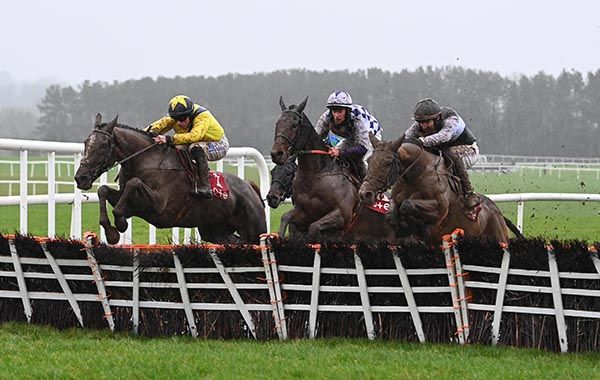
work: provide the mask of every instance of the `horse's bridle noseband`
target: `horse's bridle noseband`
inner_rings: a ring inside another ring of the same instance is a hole
[[[158,142],[154,142],[154,143],[136,152],[113,164],[116,160],[110,161],[113,155],[114,147],[114,135],[100,129],[92,129],[92,133],[97,133],[102,134],[110,138],[109,153],[104,155],[102,160],[94,173],[94,176],[97,177],[103,173],[108,171],[116,166],[121,164],[157,145],[158,145]],[[89,168],[92,164],[96,165],[96,163],[91,163],[83,159],[79,166],[85,166]]]
[[[284,139],[288,144],[289,145],[288,150],[289,153],[292,153],[295,148],[295,145],[298,139],[299,135],[299,128],[302,122],[303,118],[302,114],[294,110],[289,109],[291,110],[286,110],[282,111],[282,115],[286,113],[290,113],[296,115],[299,119],[297,123],[298,127],[298,129],[293,139],[291,139],[286,136],[281,134],[277,134],[275,135],[275,139],[280,138]]]
[[[102,134],[110,138],[109,150],[108,154],[103,155],[102,161],[98,164],[97,162],[93,163],[85,160],[85,159],[81,161],[80,166],[88,167],[88,171],[90,166],[95,165],[99,165],[95,167],[97,168],[93,174],[94,177],[98,177],[101,174],[111,169],[112,162],[110,161],[113,154],[114,147],[113,136],[112,134],[102,130],[98,129],[94,129],[91,133],[97,133]]]

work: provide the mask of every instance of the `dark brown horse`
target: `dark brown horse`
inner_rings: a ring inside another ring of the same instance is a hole
[[[354,219],[341,238],[352,240],[359,240],[372,239],[394,241],[394,235],[392,229],[384,220],[384,214],[374,211],[366,207],[361,207],[358,211]],[[267,200],[270,207],[276,208],[286,199],[292,196],[292,187],[296,169],[295,159],[290,159],[285,165],[276,165],[271,171],[271,185],[267,196]],[[295,226],[290,224],[290,218],[297,212],[293,209],[282,215],[279,232],[280,237],[284,237],[288,226],[290,226],[290,236],[295,237],[299,234],[294,230]]]
[[[85,155],[75,176],[78,188],[85,190],[90,189],[94,180],[110,168],[118,161],[122,162],[119,177],[119,191],[104,185],[99,187],[100,224],[105,228],[108,242],[115,245],[119,239],[118,231],[123,232],[127,229],[127,217],[137,216],[160,228],[181,227],[197,227],[203,240],[218,243],[231,243],[240,242],[259,243],[259,235],[266,232],[266,223],[263,203],[256,185],[230,174],[224,174],[231,195],[227,200],[215,199],[199,199],[190,195],[191,185],[175,149],[163,146],[156,146],[149,133],[118,124],[116,118],[109,123],[101,124],[101,117],[98,113],[93,131],[85,141]],[[113,214],[116,228],[111,225],[107,213],[106,200],[113,206]]]
[[[354,183],[349,170],[341,165],[339,160],[325,154],[329,148],[318,135],[304,112],[308,97],[296,107],[292,105],[288,108],[280,97],[281,116],[276,123],[274,142],[271,154],[274,163],[284,165],[292,155],[298,155],[298,168],[292,188],[292,199],[295,207],[284,216],[290,225],[290,237],[300,237],[304,236],[313,241],[318,238],[343,238],[355,220],[355,209],[359,202],[358,193],[358,185]],[[375,229],[383,229],[379,234],[387,235],[386,226],[370,226]]]
[[[522,237],[517,228],[503,216],[495,203],[487,197],[483,197],[482,208],[475,222],[467,217],[463,211],[458,180],[451,174],[442,156],[434,154],[424,149],[417,141],[406,140],[402,137],[394,141],[380,142],[371,136],[374,151],[369,160],[369,167],[367,175],[359,191],[361,202],[370,203],[377,193],[387,190],[392,184],[392,207],[386,218],[392,225],[398,237],[415,237],[432,244],[439,244],[443,236],[451,233],[457,228],[462,228],[467,236],[486,236],[495,238],[502,243],[508,243],[508,228],[517,236]]]

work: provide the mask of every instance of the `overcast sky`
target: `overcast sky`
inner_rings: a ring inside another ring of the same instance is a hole
[[[557,75],[564,69],[584,72],[600,70],[600,0],[571,1],[542,0],[454,1],[429,0],[409,1],[347,0],[335,1],[313,0],[255,0],[171,1],[136,0],[69,1],[65,0],[30,0],[26,1],[1,1],[0,6],[0,74],[7,71],[15,81],[31,82],[44,78],[75,84],[87,79],[106,81],[136,79],[143,77],[200,75],[215,76],[231,72],[242,73],[266,72],[281,69],[301,68],[314,70],[361,69],[373,67],[396,71],[430,65],[435,66],[458,65],[468,68],[496,71],[503,75],[534,74],[540,71]]]

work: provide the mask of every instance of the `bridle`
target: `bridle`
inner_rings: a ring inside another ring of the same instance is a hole
[[[289,109],[291,110],[286,110],[282,111],[282,115],[288,113],[294,114],[294,115],[298,116],[297,129],[296,133],[293,139],[291,139],[286,136],[282,134],[276,134],[274,139],[281,138],[285,140],[288,144],[289,145],[288,149],[288,153],[292,153],[294,151],[296,142],[297,142],[299,136],[300,128],[303,119],[303,115],[300,113],[294,110]]]
[[[420,149],[419,156],[409,165],[403,170],[402,169],[400,161],[397,152],[392,152],[392,161],[389,169],[385,179],[382,184],[379,188],[374,191],[379,192],[384,192],[394,184],[398,178],[405,180],[406,175],[413,167],[424,155],[424,150],[422,146],[418,145]]]
[[[90,172],[92,167],[96,168],[93,173],[93,177],[97,177],[106,171],[110,170],[112,163],[111,159],[112,159],[114,148],[113,135],[105,131],[99,129],[95,129],[91,131],[94,133],[101,134],[109,137],[110,141],[109,146],[109,150],[107,154],[104,154],[101,161],[91,162],[85,159],[85,158],[81,161],[80,166],[87,167]]]
[[[87,167],[89,171],[92,165],[96,166],[96,170],[94,171],[93,176],[96,177],[100,176],[101,174],[110,170],[118,165],[120,165],[134,157],[144,152],[157,145],[158,143],[156,142],[136,152],[113,164],[111,160],[112,160],[114,149],[114,135],[100,129],[94,129],[91,133],[96,133],[108,136],[110,140],[108,153],[103,155],[103,159],[99,162],[90,162],[83,159],[79,166]]]

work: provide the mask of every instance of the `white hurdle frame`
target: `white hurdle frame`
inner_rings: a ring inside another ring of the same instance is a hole
[[[593,247],[589,250],[595,273],[559,272],[553,246],[546,245],[549,270],[537,270],[510,268],[510,251],[504,247],[500,267],[488,267],[461,263],[457,240],[462,232],[456,231],[444,239],[443,247],[447,268],[405,269],[395,247],[391,249],[394,264],[390,268],[380,269],[365,268],[355,247],[353,252],[354,266],[344,268],[322,267],[319,244],[310,246],[315,255],[312,265],[281,265],[270,245],[271,235],[266,234],[261,237],[261,245],[253,248],[260,250],[262,262],[256,266],[242,267],[225,267],[217,255],[218,245],[206,247],[215,267],[183,267],[174,248],[170,249],[174,262],[174,268],[144,267],[145,273],[173,273],[177,281],[165,282],[145,282],[140,278],[139,247],[121,247],[133,251],[131,266],[98,264],[94,254],[95,237],[89,234],[84,242],[87,259],[58,259],[53,257],[46,245],[47,238],[39,240],[44,257],[34,258],[19,255],[14,238],[8,237],[9,252],[0,253],[0,263],[13,265],[13,270],[0,270],[0,277],[15,278],[19,290],[0,290],[0,298],[20,299],[26,319],[30,323],[33,313],[32,300],[53,300],[66,301],[76,317],[80,326],[84,327],[80,306],[80,302],[100,302],[109,330],[115,331],[115,322],[112,313],[114,307],[132,307],[132,331],[138,334],[141,308],[184,310],[190,336],[199,336],[193,311],[223,310],[239,312],[251,336],[256,340],[257,334],[252,312],[271,312],[278,338],[284,340],[288,338],[286,311],[308,311],[307,335],[310,339],[319,336],[319,312],[344,312],[361,313],[365,324],[366,337],[371,340],[377,338],[372,313],[410,313],[418,341],[426,342],[420,313],[443,313],[454,316],[457,342],[461,344],[468,343],[470,329],[467,311],[485,311],[493,314],[491,337],[492,345],[497,345],[500,340],[502,318],[508,313],[555,316],[560,352],[568,352],[568,346],[566,317],[588,318],[600,320],[600,311],[564,309],[562,295],[600,298],[600,290],[561,287],[560,279],[572,279],[600,281],[600,259]],[[552,294],[553,307],[505,306],[506,291]],[[189,291],[193,290],[227,290],[233,301],[228,303],[192,303]],[[140,301],[140,290],[144,288],[178,288],[181,301]],[[360,304],[350,305],[324,304],[319,296],[321,292],[359,294]],[[413,294],[434,294],[447,293],[451,306],[418,305]],[[404,294],[408,306],[371,304],[371,294]],[[490,304],[476,303],[466,298],[467,288],[496,290],[496,296]],[[60,286],[60,292],[30,291],[27,286],[27,279],[56,280]],[[321,285],[322,275],[356,275],[357,286]],[[447,276],[448,284],[440,286],[411,286],[410,281],[411,276]],[[244,300],[239,291],[251,289],[269,292],[265,303],[250,303]],[[305,304],[288,304],[281,296],[288,291],[310,292],[310,300]],[[511,284],[510,280],[516,276],[548,278],[551,286]],[[398,276],[401,285],[385,286],[369,286],[369,276]],[[73,293],[68,281],[95,282],[97,293]],[[284,273],[301,273],[313,275],[309,283],[282,283],[280,279]],[[221,282],[200,283],[187,281],[186,274],[220,274]],[[256,273],[258,277],[264,275],[264,282],[234,282],[231,273]],[[109,296],[106,288],[132,288],[131,299],[116,299]],[[476,281],[465,279],[466,271],[499,275],[497,280]],[[102,274],[115,271],[131,273],[131,281],[106,280]],[[63,267],[89,267],[89,274],[65,274]],[[52,270],[36,271],[37,266],[45,266]],[[22,265],[31,266],[24,272]]]

